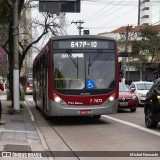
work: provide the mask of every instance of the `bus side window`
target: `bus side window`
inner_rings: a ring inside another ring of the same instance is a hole
[[[48,53],[44,55],[43,60],[43,66],[44,68],[48,68],[48,63],[49,65],[48,58]]]

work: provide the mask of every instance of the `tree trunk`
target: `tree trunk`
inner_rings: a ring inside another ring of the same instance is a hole
[[[12,107],[13,105],[13,30],[12,25],[13,27],[13,21],[10,25],[9,32],[9,50],[8,54],[9,64],[9,71],[8,75],[9,85],[9,90],[11,97]]]

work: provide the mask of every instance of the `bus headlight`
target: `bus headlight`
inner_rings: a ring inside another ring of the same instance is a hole
[[[110,96],[108,100],[110,102],[114,101],[114,97],[112,96]]]
[[[54,99],[56,103],[65,104],[66,104],[59,96],[55,95],[54,94]]]
[[[107,100],[106,102],[109,103],[109,102],[113,102],[115,99],[115,93],[113,93]]]

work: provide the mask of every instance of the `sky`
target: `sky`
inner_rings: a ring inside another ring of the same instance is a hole
[[[76,25],[70,22],[75,21],[83,20],[85,22],[81,25],[87,30],[90,30],[90,34],[93,35],[100,34],[98,33],[110,32],[122,26],[127,26],[128,24],[133,26],[137,25],[138,19],[138,0],[81,0],[81,12],[79,13],[66,13],[66,20],[68,25],[67,25],[65,29],[68,35],[78,35],[79,33]],[[36,45],[40,48],[41,48],[45,45],[48,40],[48,38],[44,40],[42,40]],[[33,18],[36,17],[41,17],[38,10],[33,9],[32,14]],[[33,59],[37,54],[38,52],[34,54]],[[37,32],[38,34],[38,29]]]
[[[78,30],[76,24],[73,23],[71,24],[72,21],[77,21],[82,20],[85,22],[81,25],[87,30],[90,30],[90,34],[96,35],[97,34],[106,32],[110,32],[122,26],[127,26],[128,24],[133,26],[137,25],[138,21],[138,0],[82,0],[81,3],[81,12],[79,13],[66,13],[66,19],[68,23],[67,34],[70,35],[74,35],[78,34]]]

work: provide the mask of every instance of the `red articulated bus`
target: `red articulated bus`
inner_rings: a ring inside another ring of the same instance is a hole
[[[82,35],[84,36],[63,36],[51,38],[42,50],[37,56],[34,60],[33,65],[33,97],[37,107],[42,110],[46,117],[55,116],[90,116],[94,118],[99,119],[101,115],[110,114],[116,113],[118,107],[119,77],[118,56],[116,42],[114,39],[100,36]]]

